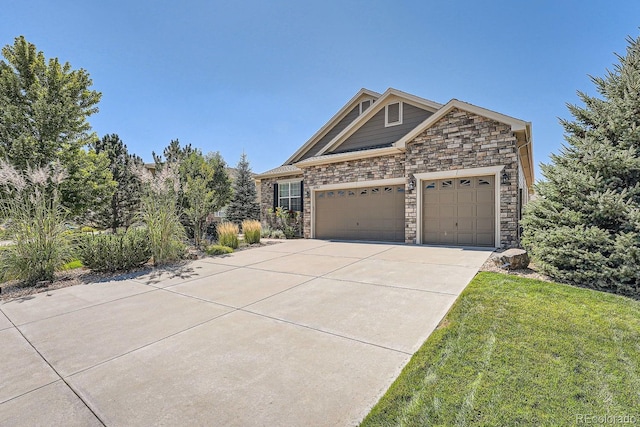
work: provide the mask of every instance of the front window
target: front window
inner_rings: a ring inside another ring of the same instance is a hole
[[[295,211],[302,211],[301,196],[301,181],[296,181],[294,182],[284,182],[278,184],[278,191],[279,195],[278,206],[282,207],[283,209]]]

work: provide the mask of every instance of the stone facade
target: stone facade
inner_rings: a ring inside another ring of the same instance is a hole
[[[518,192],[519,174],[516,137],[509,126],[481,116],[454,108],[428,129],[408,143],[404,153],[304,167],[303,174],[303,229],[305,238],[311,238],[311,190],[322,185],[407,177],[413,174],[505,165],[503,170],[509,177],[507,185],[498,181],[500,202],[500,242],[496,242],[496,246],[507,248],[518,246]],[[418,214],[417,193],[422,188],[417,185],[415,190],[406,192],[405,207],[405,242],[416,243]],[[273,206],[273,184],[280,180],[291,180],[294,176],[284,176],[261,180],[261,212],[264,218],[268,209]]]
[[[304,169],[304,181],[305,189],[312,189],[320,185],[334,184],[404,177],[404,153],[399,153],[395,155],[381,156],[309,167]],[[311,190],[308,197],[304,194],[303,207],[304,211],[303,214],[304,238],[311,238]]]
[[[509,126],[465,111],[453,109],[434,125],[407,144],[405,168],[406,175],[422,173],[504,165],[504,171],[510,176],[508,185],[500,183],[500,247],[514,247],[518,245],[517,220],[518,173],[517,142]],[[416,191],[420,191],[418,186],[416,190],[406,193],[406,230],[405,239],[407,243],[416,243],[417,223]]]

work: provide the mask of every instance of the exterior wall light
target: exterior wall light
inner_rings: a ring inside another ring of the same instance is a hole
[[[416,180],[412,173],[410,176],[409,174],[407,185],[408,190],[410,191],[414,190],[416,185]]]
[[[509,184],[510,180],[510,178],[509,174],[505,171],[502,175],[501,178],[501,182],[504,186],[505,185]]]

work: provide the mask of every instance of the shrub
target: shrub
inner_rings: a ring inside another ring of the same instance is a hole
[[[219,225],[217,229],[218,235],[218,243],[221,245],[230,247],[235,249],[239,246],[238,237],[239,229],[237,225],[233,223],[229,222],[224,222]]]
[[[92,233],[97,231],[98,230],[94,228],[89,226],[84,226],[79,230],[83,233]]]
[[[212,245],[207,248],[205,252],[209,255],[220,255],[229,254],[234,252],[234,249],[230,247],[222,245]]]
[[[244,241],[248,244],[260,243],[261,231],[261,225],[259,221],[255,220],[244,220],[242,223],[242,228],[244,236]]]
[[[3,197],[0,201],[0,219],[10,220],[7,231],[12,237],[14,244],[8,249],[3,251],[0,260],[0,270],[4,280],[16,279],[31,283],[44,280],[53,280],[55,271],[59,270],[71,258],[69,241],[65,231],[65,212],[61,203],[59,188],[67,173],[57,164],[47,167],[26,170],[26,173],[17,171],[14,167],[5,161],[0,161],[0,191]]]
[[[80,242],[78,250],[79,257],[83,265],[92,270],[102,272],[125,271],[144,265],[151,257],[152,253],[147,231],[138,229],[130,229],[124,233],[110,234],[95,234],[85,235]]]
[[[300,212],[287,210],[277,207],[275,211],[269,209],[266,218],[267,226],[274,230],[282,231],[283,235],[288,239],[302,236],[302,218]]]

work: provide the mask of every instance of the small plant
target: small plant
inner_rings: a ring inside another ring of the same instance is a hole
[[[77,269],[80,268],[84,267],[84,266],[80,260],[73,260],[63,265],[61,269],[66,271],[67,270]]]
[[[125,271],[144,265],[150,259],[152,254],[147,231],[138,229],[130,229],[123,233],[111,234],[91,234],[84,236],[79,245],[78,252],[79,257],[83,265],[92,270],[102,272]]]
[[[98,230],[94,228],[89,226],[84,226],[79,230],[83,233],[92,233],[97,231]]]
[[[277,230],[272,230],[271,234],[271,238],[276,239],[285,239],[286,237],[283,231],[281,230],[279,230],[275,229]]]
[[[234,249],[238,248],[239,243],[238,238],[239,229],[237,225],[233,223],[229,222],[224,222],[219,225],[217,229],[218,235],[218,243],[221,245],[230,247]]]
[[[230,247],[222,245],[212,245],[207,248],[205,252],[209,255],[220,255],[229,254],[234,252],[234,249]]]
[[[264,238],[270,238],[272,234],[273,230],[268,226],[262,226],[261,231],[261,237]]]
[[[255,220],[244,220],[242,223],[242,228],[244,236],[244,241],[248,244],[260,243],[261,233],[261,225],[259,221]]]

